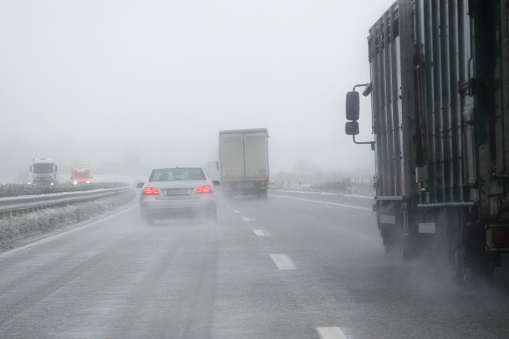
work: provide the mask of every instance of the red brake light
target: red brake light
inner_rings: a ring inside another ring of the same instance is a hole
[[[203,186],[197,187],[195,192],[198,194],[208,193],[212,193],[212,189],[210,185],[207,185]]]
[[[146,186],[143,190],[143,195],[158,195],[160,194],[157,188],[147,187]]]

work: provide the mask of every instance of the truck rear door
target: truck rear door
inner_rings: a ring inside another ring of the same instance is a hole
[[[222,134],[220,138],[221,169],[221,175],[222,179],[244,179],[244,171],[245,165],[244,160],[244,156],[243,135],[240,133],[234,133],[230,134]]]
[[[257,178],[268,178],[269,173],[268,162],[268,138],[266,133],[260,133],[246,133],[244,137],[246,174],[246,178],[252,179]]]

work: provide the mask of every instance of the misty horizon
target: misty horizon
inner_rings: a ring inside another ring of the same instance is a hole
[[[217,2],[199,1],[182,3],[94,1],[74,2],[0,1],[0,42],[4,47],[0,53],[0,107],[5,127],[0,139],[3,146],[0,152],[0,178],[8,181],[27,169],[34,157],[52,157],[62,168],[83,165],[91,167],[109,163],[117,164],[127,157],[137,158],[148,168],[162,164],[190,163],[198,165],[217,160],[218,131],[231,129],[268,128],[270,172],[292,171],[297,162],[306,161],[323,171],[373,171],[375,158],[369,147],[353,144],[352,139],[344,134],[344,96],[355,84],[369,80],[366,39],[370,26],[392,2],[365,0],[352,3],[339,3],[331,1],[305,2]],[[361,101],[361,140],[372,140],[369,98]]]

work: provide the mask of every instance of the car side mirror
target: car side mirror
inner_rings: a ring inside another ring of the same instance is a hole
[[[213,180],[213,185],[216,186],[220,186],[220,181],[216,180]]]
[[[359,92],[353,91],[352,92],[348,92],[346,96],[346,119],[351,121],[355,121],[359,119]]]
[[[359,125],[357,121],[350,121],[345,124],[345,134],[348,135],[358,135],[359,133]]]
[[[138,188],[142,188],[144,184],[144,182],[141,182],[137,184],[136,187]]]

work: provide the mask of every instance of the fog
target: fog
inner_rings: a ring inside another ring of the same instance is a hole
[[[368,145],[354,145],[351,138],[344,134],[344,96],[355,84],[369,81],[367,42],[368,29],[394,1],[390,0],[326,1],[261,0],[253,1],[12,1],[0,0],[0,109],[2,120],[0,159],[0,181],[12,181],[22,177],[34,157],[52,157],[61,168],[86,165],[107,172],[120,171],[137,175],[153,166],[163,164],[201,164],[217,160],[218,132],[226,129],[268,128],[271,174],[293,170],[296,163],[308,163],[310,168],[347,173],[371,172],[374,165],[373,154]],[[357,140],[372,140],[369,98],[361,101],[361,134]]]

